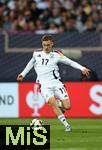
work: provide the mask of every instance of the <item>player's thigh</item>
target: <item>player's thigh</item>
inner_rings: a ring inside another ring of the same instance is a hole
[[[54,96],[52,97],[50,97],[49,101],[48,99],[48,104],[53,107],[56,107],[57,103],[56,105],[56,97]]]

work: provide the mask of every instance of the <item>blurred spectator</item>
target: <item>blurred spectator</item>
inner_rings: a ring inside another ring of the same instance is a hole
[[[68,19],[65,23],[65,31],[73,32],[71,31],[77,31],[76,28],[76,21],[73,19]]]
[[[88,19],[85,24],[84,30],[87,31],[95,31],[96,29],[94,25],[94,22],[90,19]]]
[[[2,21],[4,21],[3,26],[4,30],[11,30],[12,26],[12,24],[10,20],[9,21],[9,16],[4,16],[4,20]]]
[[[42,12],[42,10],[37,7],[37,3],[33,1],[32,3],[31,1],[30,8],[31,13],[32,17],[32,20],[35,21],[37,20]]]
[[[102,23],[100,23],[97,28],[97,32],[102,32]]]
[[[46,32],[55,33],[61,33],[69,31],[73,32],[75,31],[80,32],[91,31],[101,32],[102,30],[102,0],[52,0],[0,0],[0,29],[2,30],[17,31],[30,31],[38,33],[48,33]]]
[[[54,34],[58,33],[58,28],[56,24],[52,22],[51,24],[50,22],[47,32],[50,34]]]

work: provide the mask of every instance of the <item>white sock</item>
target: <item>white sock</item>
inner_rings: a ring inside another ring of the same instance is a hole
[[[59,114],[58,118],[62,123],[65,127],[69,126],[69,124],[66,119],[64,115],[64,114],[60,115]]]

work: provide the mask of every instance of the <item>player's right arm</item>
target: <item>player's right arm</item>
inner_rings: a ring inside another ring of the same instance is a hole
[[[19,81],[23,81],[23,80],[27,73],[31,70],[34,65],[34,57],[32,57],[30,61],[28,63],[23,71],[18,75],[17,80]]]

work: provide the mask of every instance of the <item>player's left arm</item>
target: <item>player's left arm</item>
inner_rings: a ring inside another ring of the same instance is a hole
[[[87,68],[72,60],[68,58],[62,54],[61,56],[60,54],[59,61],[59,62],[72,66],[74,68],[81,70],[82,74],[88,77],[90,73],[91,70]]]

